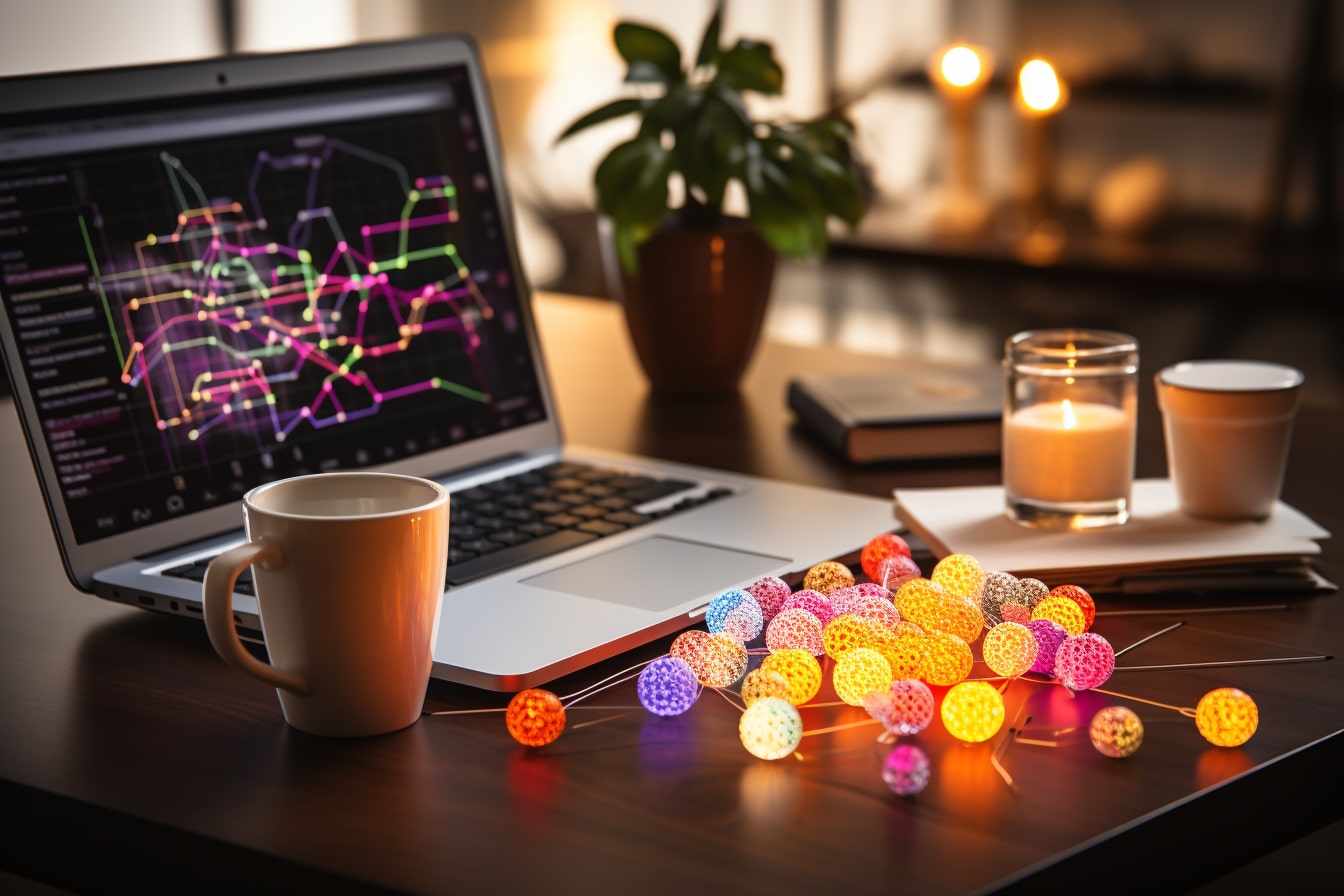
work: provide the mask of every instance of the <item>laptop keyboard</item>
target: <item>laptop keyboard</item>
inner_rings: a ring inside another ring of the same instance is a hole
[[[452,493],[448,565],[445,586],[451,588],[704,504],[732,493],[722,486],[701,491],[699,482],[668,478],[657,478],[581,463],[559,462]],[[211,558],[205,557],[162,572],[166,575],[202,581]],[[250,566],[240,574],[235,590],[241,593],[254,593]],[[669,503],[662,500],[684,492],[687,496]]]

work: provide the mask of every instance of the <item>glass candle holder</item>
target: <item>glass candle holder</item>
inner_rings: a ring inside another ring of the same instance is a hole
[[[1124,524],[1131,514],[1137,405],[1138,347],[1136,338],[1120,332],[1082,329],[1045,329],[1019,332],[1006,341],[1004,362],[1006,379],[1002,455],[1006,515],[1020,524],[1039,528],[1085,529]]]

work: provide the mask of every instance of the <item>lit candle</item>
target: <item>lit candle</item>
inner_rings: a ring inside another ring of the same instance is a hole
[[[1003,471],[1005,488],[1009,493],[1037,501],[1066,504],[1112,500],[1129,495],[1134,467],[1134,415],[1112,405],[1066,399],[1024,406],[1010,414],[1004,424]]]
[[[979,97],[989,80],[992,68],[992,58],[987,51],[964,44],[956,44],[932,55],[929,62],[929,78],[946,102],[950,142],[949,159],[950,164],[949,177],[934,213],[934,224],[946,231],[972,231],[980,229],[988,218],[988,209],[979,192],[977,172],[978,152],[976,113]]]
[[[1051,128],[1054,117],[1067,102],[1068,96],[1067,89],[1051,65],[1038,57],[1025,63],[1020,70],[1014,104],[1023,120],[1026,166],[1026,197],[1039,213],[1051,203],[1054,158]]]

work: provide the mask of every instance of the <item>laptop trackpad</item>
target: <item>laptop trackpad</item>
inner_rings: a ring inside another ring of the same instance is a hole
[[[700,595],[718,591],[777,569],[790,559],[725,548],[662,536],[654,536],[522,581],[532,586],[649,610],[663,610],[686,602]]]

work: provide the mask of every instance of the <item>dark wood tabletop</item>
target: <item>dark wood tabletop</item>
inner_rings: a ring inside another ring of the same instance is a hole
[[[795,756],[757,760],[738,741],[739,708],[711,689],[684,715],[662,719],[642,709],[629,680],[572,706],[566,733],[544,749],[523,748],[508,735],[501,711],[511,696],[432,681],[425,710],[439,712],[396,734],[353,740],[312,738],[286,726],[274,690],[224,665],[196,621],[140,611],[77,592],[64,576],[10,399],[0,411],[0,567],[5,573],[0,649],[0,788],[9,833],[2,839],[3,871],[79,892],[219,889],[473,893],[573,892],[910,893],[1175,891],[1208,880],[1340,818],[1344,808],[1344,668],[1339,660],[1257,664],[1256,659],[1344,652],[1344,602],[1337,594],[1099,599],[1096,630],[1119,649],[1180,620],[1187,624],[1125,655],[1136,663],[1229,662],[1221,667],[1116,673],[1102,687],[1125,697],[1024,680],[1007,685],[1005,733],[979,745],[957,742],[937,722],[910,738],[932,761],[931,783],[914,797],[897,797],[881,779],[882,760],[892,748],[866,713],[823,694],[802,711],[806,732]],[[658,401],[648,394],[622,331],[618,307],[604,301],[542,295],[537,308],[566,433],[580,443],[884,496],[897,487],[998,483],[996,460],[847,467],[797,428],[784,405],[784,383],[797,371],[899,369],[892,360],[767,342],[737,396],[706,401]],[[1342,527],[1338,412],[1306,405],[1297,424],[1283,498],[1333,532]],[[1178,711],[1221,685],[1240,688],[1256,700],[1260,721],[1255,736],[1238,748],[1214,747]],[[1145,722],[1144,744],[1129,759],[1107,759],[1074,729],[1109,704],[1129,705]],[[666,639],[549,685],[562,698],[668,651]],[[1141,401],[1139,476],[1164,476],[1161,434],[1151,400]],[[1332,582],[1344,577],[1344,553],[1328,538],[1317,569]],[[1010,724],[1038,743],[1005,742]]]

